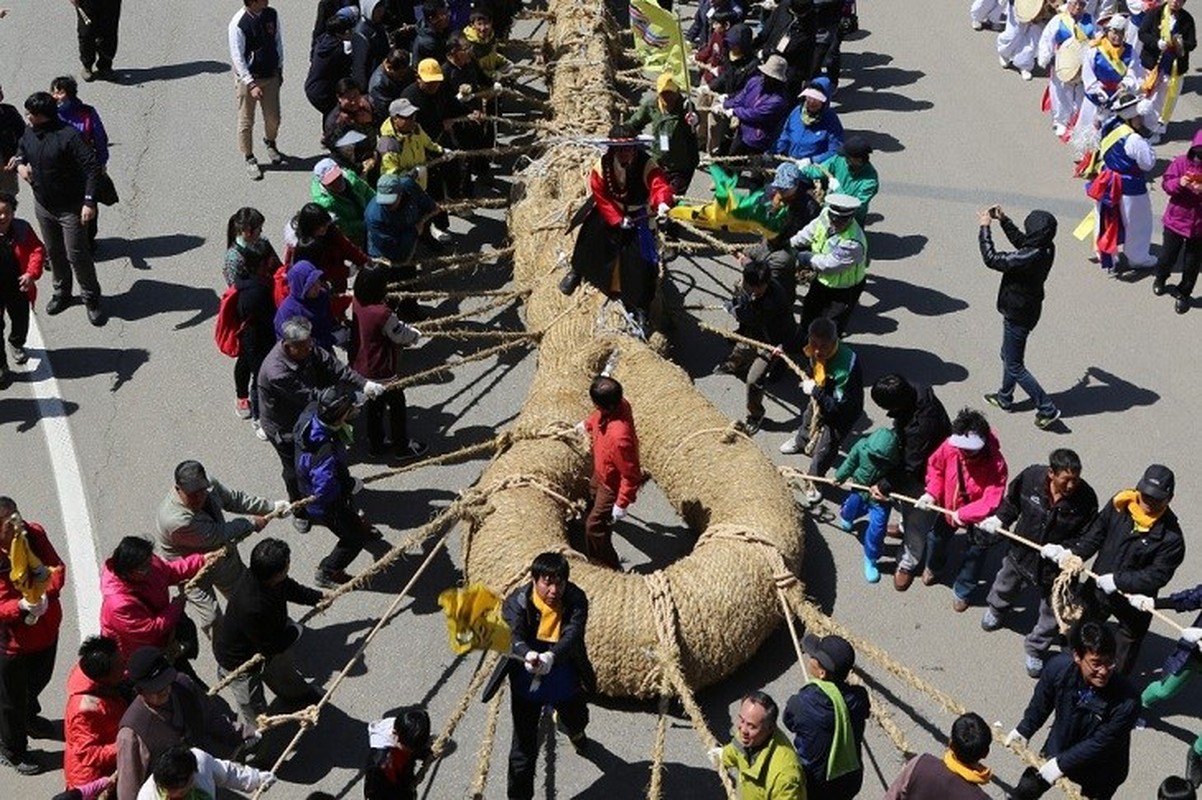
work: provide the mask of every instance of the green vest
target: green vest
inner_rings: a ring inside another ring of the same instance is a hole
[[[844,270],[818,273],[816,280],[823,285],[832,289],[844,289],[857,285],[865,279],[868,262],[866,238],[859,223],[853,220],[849,226],[834,236],[838,240],[858,241],[861,246],[862,259],[853,266]],[[826,252],[829,233],[829,216],[825,224],[817,226],[810,251],[817,254]]]

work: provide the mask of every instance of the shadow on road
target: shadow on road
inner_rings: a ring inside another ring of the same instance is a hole
[[[21,433],[31,430],[43,416],[37,400],[30,398],[5,397],[0,400],[0,427],[10,423],[16,423],[16,430]],[[66,417],[78,410],[78,404],[70,401],[60,400]],[[21,374],[14,374],[16,381],[21,379]]]
[[[175,233],[132,239],[120,237],[105,237],[97,240],[97,262],[100,263],[122,257],[128,257],[133,267],[140,270],[147,270],[151,268],[149,260],[176,256],[204,245],[205,237],[182,233]]]
[[[55,376],[60,380],[87,378],[111,372],[115,379],[110,391],[115,392],[132,379],[137,370],[149,360],[149,351],[139,348],[69,347],[49,350]]]
[[[1106,413],[1119,413],[1138,406],[1149,406],[1159,401],[1160,395],[1154,391],[1137,385],[1095,366],[1090,366],[1078,382],[1068,389],[1052,395],[1053,401],[1066,417],[1071,418]]]
[[[113,82],[122,85],[133,85],[158,81],[168,81],[209,74],[220,74],[231,71],[230,64],[224,61],[206,60],[200,60],[145,68],[124,68],[115,71]]]
[[[112,317],[127,321],[137,321],[164,313],[183,311],[192,311],[194,315],[174,325],[173,331],[194,327],[215,316],[219,305],[219,296],[211,289],[149,279],[139,279],[124,293],[106,299],[106,308]]]

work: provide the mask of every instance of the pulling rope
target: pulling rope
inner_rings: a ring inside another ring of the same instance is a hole
[[[423,333],[427,333],[431,329],[436,329],[446,325],[479,316],[507,305],[516,300],[524,300],[529,292],[515,292],[507,296],[500,296],[470,310],[446,316],[427,319],[420,323]]]
[[[696,324],[701,329],[738,343],[744,344],[769,353],[775,353],[777,348],[773,346],[752,338],[705,323],[698,320]],[[780,358],[787,367],[801,379],[809,379],[810,375],[784,352],[776,353],[775,357]]]
[[[384,385],[385,391],[390,391],[404,388],[422,383],[431,378],[451,371],[464,364],[487,359],[520,346],[527,347],[536,342],[541,334],[534,333],[529,336],[505,342],[500,344],[459,358],[454,362],[434,367],[403,377],[399,378]]]

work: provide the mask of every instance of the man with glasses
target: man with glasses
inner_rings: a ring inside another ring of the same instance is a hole
[[[1103,623],[1086,620],[1070,631],[1071,652],[1058,654],[1047,662],[1021,722],[1007,736],[1004,743],[1008,746],[1016,741],[1025,744],[1054,712],[1055,718],[1041,753],[1049,758],[1039,769],[1028,766],[1010,797],[1016,800],[1033,800],[1040,797],[1062,776],[1080,784],[1083,796],[1092,800],[1107,800],[1114,796],[1127,777],[1130,761],[1130,736],[1140,712],[1139,694],[1132,683],[1116,669],[1116,635]]]

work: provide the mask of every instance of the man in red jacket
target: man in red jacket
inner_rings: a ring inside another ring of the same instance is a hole
[[[116,741],[121,719],[128,707],[130,698],[124,685],[125,662],[114,639],[101,636],[91,636],[84,640],[79,651],[79,662],[72,668],[67,681],[68,696],[64,718],[65,745],[64,756],[65,783],[68,789],[79,787],[114,774],[117,764],[117,748]]]
[[[27,749],[30,735],[45,738],[53,733],[51,722],[39,716],[38,696],[52,677],[62,613],[58,597],[64,585],[65,567],[41,525],[23,520],[13,499],[0,496],[0,764],[10,766],[23,775],[37,775],[46,768]]]
[[[642,478],[638,452],[638,442],[630,403],[624,399],[621,383],[605,375],[595,378],[590,387],[590,396],[595,406],[593,413],[577,426],[578,431],[589,434],[593,455],[593,474],[589,485],[593,501],[585,522],[586,554],[589,559],[620,571],[620,560],[613,546],[611,525],[625,516],[627,509],[635,500]]]
[[[26,363],[28,357],[24,348],[28,331],[31,305],[36,297],[36,281],[42,275],[45,256],[44,246],[28,222],[16,218],[17,201],[14,195],[7,192],[0,192],[0,337],[4,332],[4,313],[6,312],[11,323],[8,339],[15,363],[19,365]],[[0,389],[7,388],[12,382],[5,351],[0,348]]]

